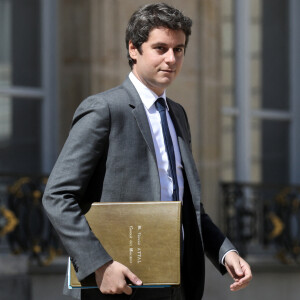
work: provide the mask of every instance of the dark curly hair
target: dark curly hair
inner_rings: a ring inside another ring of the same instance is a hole
[[[185,46],[187,46],[189,38],[191,31],[192,21],[188,16],[184,16],[182,12],[164,3],[159,3],[155,4],[149,4],[142,7],[133,13],[128,23],[126,31],[126,44],[128,61],[131,68],[135,62],[129,55],[129,41],[131,41],[141,54],[141,45],[148,40],[149,34],[154,28],[162,27],[167,28],[174,30],[181,30],[184,32],[186,37]]]

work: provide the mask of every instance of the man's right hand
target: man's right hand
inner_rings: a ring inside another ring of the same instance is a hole
[[[126,279],[127,278],[135,285],[141,285],[142,281],[124,265],[115,261],[111,261],[98,268],[95,272],[95,276],[98,287],[103,294],[120,294],[124,293],[128,295],[132,295],[132,288],[127,284]]]

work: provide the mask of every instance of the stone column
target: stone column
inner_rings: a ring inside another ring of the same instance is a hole
[[[202,186],[202,197],[205,208],[216,223],[218,223],[220,208],[220,198],[219,183],[220,179],[221,141],[220,131],[221,125],[221,58],[220,54],[221,44],[220,19],[221,5],[219,0],[200,0],[198,3],[200,17],[199,24],[199,87],[198,93],[200,101],[199,102],[198,127],[199,129],[199,167]]]
[[[122,1],[114,0],[105,0],[101,1],[97,0],[91,0],[90,5],[91,17],[90,22],[91,44],[91,64],[90,68],[91,84],[92,93],[97,93],[111,88],[120,84],[124,80],[126,75],[121,71],[126,65],[125,36],[125,26],[121,26],[122,22]]]
[[[58,83],[59,93],[59,144],[63,145],[69,131],[73,114],[80,102],[90,94],[90,67],[91,63],[90,54],[90,1],[82,0],[72,1],[74,0],[63,0],[58,2],[59,18],[58,22],[59,66],[58,65],[59,75]]]

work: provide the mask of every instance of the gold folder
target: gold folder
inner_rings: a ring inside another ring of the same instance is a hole
[[[87,220],[91,229],[102,245],[112,258],[126,266],[141,279],[145,287],[149,286],[158,287],[176,285],[180,285],[180,244],[181,222],[181,201],[154,202],[101,202],[93,203],[90,210],[86,215]],[[84,280],[79,282],[72,264],[69,259],[69,288],[88,288],[97,287],[95,280],[94,274],[92,274]]]

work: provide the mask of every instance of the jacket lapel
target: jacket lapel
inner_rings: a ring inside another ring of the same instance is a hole
[[[138,126],[147,144],[147,145],[151,152],[154,156],[156,158],[155,154],[155,150],[151,133],[149,125],[147,116],[143,105],[142,102],[139,105],[134,108],[133,108],[132,112],[136,120]]]
[[[129,106],[132,110],[132,113],[137,123],[139,129],[150,151],[154,157],[156,162],[155,148],[154,147],[152,136],[150,128],[144,106],[135,88],[128,77],[126,77],[128,78],[124,81],[123,86],[128,93],[129,97]]]

